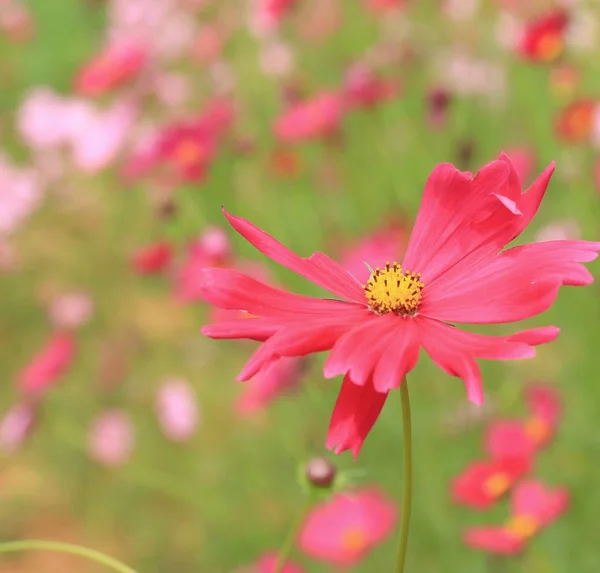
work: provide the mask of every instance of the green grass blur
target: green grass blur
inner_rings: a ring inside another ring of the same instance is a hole
[[[255,43],[240,31],[226,51],[237,75],[243,129],[257,136],[258,149],[244,157],[227,150],[216,163],[206,184],[178,189],[179,216],[160,230],[143,184],[126,189],[112,172],[97,178],[73,177],[67,197],[53,196],[16,237],[21,259],[20,271],[2,276],[0,296],[0,362],[3,381],[0,397],[3,409],[14,401],[14,375],[42,343],[48,327],[43,308],[44,293],[75,285],[90,290],[96,305],[96,316],[80,337],[80,350],[74,368],[45,401],[39,427],[21,451],[0,461],[0,539],[39,537],[77,541],[118,556],[142,573],[228,573],[278,545],[302,500],[296,477],[298,464],[324,451],[326,428],[340,381],[323,381],[316,360],[300,392],[278,400],[256,423],[236,419],[232,404],[240,388],[233,381],[252,347],[203,339],[198,331],[206,316],[201,306],[179,307],[172,302],[167,280],[133,276],[127,258],[136,247],[164,234],[180,242],[209,223],[222,224],[221,205],[261,226],[303,256],[317,249],[330,251],[335,235],[360,237],[396,211],[416,215],[425,178],[437,162],[458,160],[458,150],[465,141],[473,144],[472,169],[495,157],[502,149],[517,144],[533,145],[539,155],[538,170],[554,159],[558,168],[541,211],[522,238],[527,241],[545,224],[562,217],[575,217],[585,238],[598,238],[600,209],[592,175],[595,152],[588,147],[560,144],[551,129],[557,109],[564,103],[549,90],[547,68],[523,64],[500,52],[491,36],[496,9],[483,10],[480,28],[460,29],[426,2],[410,11],[418,61],[400,68],[403,97],[378,109],[353,115],[345,124],[340,148],[310,143],[299,150],[301,174],[293,179],[276,178],[268,168],[271,122],[280,110],[279,87],[258,72]],[[573,498],[568,513],[535,539],[521,558],[494,565],[500,572],[593,573],[600,570],[598,515],[600,508],[600,389],[596,359],[600,339],[598,286],[563,290],[552,310],[522,326],[556,324],[563,330],[557,342],[538,350],[538,358],[520,363],[483,363],[485,390],[500,414],[519,415],[521,389],[530,379],[554,381],[564,396],[566,416],[555,442],[540,455],[536,474],[551,484],[569,486]],[[479,573],[492,570],[487,557],[464,547],[460,532],[469,525],[496,523],[507,515],[507,502],[482,515],[451,504],[448,493],[449,480],[481,454],[481,426],[450,438],[443,422],[466,401],[462,383],[441,373],[423,356],[410,381],[414,418],[415,495],[407,572]],[[14,111],[28,86],[46,84],[66,92],[76,69],[98,46],[103,23],[102,6],[75,0],[30,0],[38,31],[32,42],[17,47],[0,38],[0,120],[3,145],[17,156],[27,157],[11,133]],[[507,106],[498,109],[471,98],[454,99],[447,127],[435,133],[425,126],[425,92],[433,82],[432,61],[443,47],[458,43],[508,69]],[[339,84],[346,65],[381,34],[377,22],[348,1],[340,30],[319,44],[301,40],[290,25],[284,33],[295,47],[301,79],[311,91]],[[355,464],[348,453],[334,460],[341,468],[365,470],[363,481],[379,483],[390,495],[400,494],[402,457],[399,395],[393,394]],[[173,373],[192,380],[202,408],[203,423],[195,439],[183,445],[173,445],[160,434],[154,415],[154,393],[160,380]],[[116,471],[100,467],[85,452],[89,419],[107,406],[125,407],[136,422],[136,451],[131,463]],[[0,571],[99,571],[76,559],[27,561],[0,558]],[[123,384],[110,392],[99,391],[99,367],[108,344],[127,365]],[[389,539],[354,570],[364,573],[390,572],[395,546]],[[572,55],[571,60],[583,75],[581,94],[600,94],[597,59]],[[310,285],[273,265],[275,277],[298,292],[318,294]],[[323,573],[332,569],[297,554],[296,559],[311,573]],[[262,257],[232,233],[236,248],[248,259]],[[512,328],[499,326],[485,332],[510,332]],[[575,175],[566,169],[575,162]]]

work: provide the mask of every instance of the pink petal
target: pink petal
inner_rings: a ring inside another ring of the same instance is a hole
[[[505,555],[512,555],[522,551],[525,542],[503,527],[498,526],[496,527],[491,526],[489,527],[471,528],[466,531],[463,538],[466,545],[476,549],[487,551],[494,554]]]
[[[384,339],[385,349],[375,368],[373,379],[374,388],[380,392],[386,392],[400,386],[405,376],[414,369],[418,361],[420,347],[417,329],[412,318],[400,318],[401,324],[394,328],[391,338]]]
[[[521,483],[514,489],[511,501],[512,510],[515,515],[526,515],[534,518],[542,525],[547,525],[553,521],[566,510],[569,499],[568,491],[564,488],[551,488],[539,481],[530,480]]]
[[[560,397],[555,389],[548,385],[544,384],[536,384],[528,387],[525,392],[525,398],[529,408],[533,415],[545,421],[553,427],[557,425],[562,413],[562,405]]]
[[[529,457],[534,455],[536,448],[534,444],[527,434],[524,422],[520,420],[499,420],[491,423],[486,432],[484,442],[484,451],[493,458],[509,457],[513,456],[522,457]]]
[[[324,374],[327,379],[340,375],[349,374],[355,384],[364,385],[370,377],[381,354],[385,351],[387,338],[393,331],[392,330],[398,322],[398,318],[391,314],[380,316],[372,314],[363,323],[347,331],[335,344],[324,365]]]
[[[350,312],[356,310],[364,310],[365,307],[334,300],[321,299],[290,293],[264,284],[246,275],[230,269],[216,268],[206,268],[199,272],[200,291],[204,300],[219,307],[246,311],[254,315],[265,317],[296,317],[301,314],[312,315],[333,312],[342,312],[346,309]]]
[[[423,292],[424,298],[420,312],[436,319],[451,322],[476,323],[499,323],[516,321],[531,317],[548,309],[554,301],[561,285],[583,286],[592,282],[594,277],[580,263],[594,260],[600,247],[600,243],[584,241],[552,241],[544,243],[535,243],[513,248],[491,259],[483,264],[469,256],[456,265],[437,280],[426,286]]]
[[[275,358],[285,356],[296,357],[329,350],[336,342],[342,336],[353,326],[354,321],[358,318],[357,314],[351,315],[339,314],[327,320],[304,321],[287,325],[267,340],[253,355],[248,361],[238,376],[237,380],[242,381],[250,379]]]
[[[337,263],[322,253],[315,253],[309,258],[300,257],[285,247],[269,235],[245,219],[231,215],[224,210],[224,214],[235,229],[256,248],[268,257],[285,267],[297,273],[312,282],[337,295],[343,299],[365,305],[365,298],[364,293],[358,281]]]
[[[366,437],[379,416],[388,394],[375,391],[370,381],[361,387],[352,381],[348,375],[343,380],[337,401],[331,419],[326,443],[327,447],[339,454],[348,449],[352,450],[355,460]]]
[[[263,342],[278,331],[281,327],[281,322],[275,319],[255,318],[244,318],[237,320],[222,322],[216,324],[206,325],[201,328],[201,333],[208,337],[216,339],[249,339]]]

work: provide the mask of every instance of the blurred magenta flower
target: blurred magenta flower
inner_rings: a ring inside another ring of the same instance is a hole
[[[0,239],[15,232],[38,207],[42,199],[42,187],[40,179],[36,172],[31,168],[19,167],[12,165],[7,158],[0,153]]]
[[[393,79],[381,78],[372,71],[369,67],[362,64],[354,64],[348,71],[346,75],[344,87],[344,93],[346,106],[350,108],[369,108],[399,96],[400,92],[400,81]]]
[[[168,378],[160,385],[156,398],[156,408],[158,420],[165,435],[170,439],[176,442],[182,442],[191,438],[196,431],[199,423],[200,415],[196,398],[193,389],[186,380],[179,378]]]
[[[0,451],[4,453],[11,453],[19,448],[30,433],[36,421],[37,413],[37,408],[33,403],[25,402],[21,402],[14,405],[7,410],[0,419]]]
[[[271,553],[267,553],[260,557],[249,573],[275,573],[275,567],[277,563],[277,553],[273,552]],[[281,570],[281,573],[304,573],[304,569],[288,560]]]
[[[524,28],[518,46],[518,50],[519,54],[530,61],[546,63],[551,63],[561,56],[565,47],[565,36],[569,20],[567,12],[563,10],[553,10],[527,23]]]
[[[325,91],[311,99],[291,105],[275,122],[274,131],[279,140],[285,143],[292,143],[310,139],[321,138],[331,136],[337,132],[342,122],[344,110],[343,99],[339,94],[329,91]]]
[[[66,373],[73,363],[77,349],[75,337],[67,331],[58,331],[53,333],[41,350],[35,354],[25,367],[18,373],[18,386],[20,391],[26,394],[41,394],[49,389]]]
[[[139,248],[132,256],[131,261],[134,270],[139,274],[143,275],[160,273],[166,269],[171,263],[173,256],[173,247],[169,242],[161,240]]]
[[[511,555],[520,552],[531,538],[553,522],[567,509],[569,498],[569,492],[564,488],[553,489],[538,481],[532,480],[520,483],[514,490],[511,501],[512,517],[502,526],[481,527],[468,529],[464,536],[465,543],[470,547],[497,554]]]
[[[250,8],[250,15],[249,28],[255,37],[263,38],[272,35],[279,27],[284,18],[298,1],[296,0],[252,0]]]
[[[54,299],[51,303],[48,310],[51,319],[55,328],[60,329],[74,329],[83,325],[89,321],[93,313],[94,308],[93,301],[87,293],[83,292],[68,292]]]
[[[283,393],[292,389],[298,385],[303,368],[304,363],[301,358],[284,358],[274,361],[244,384],[244,390],[236,402],[236,411],[243,416],[251,415],[266,408],[271,402]]]
[[[104,411],[92,421],[89,433],[88,442],[89,453],[95,460],[104,465],[114,467],[126,464],[129,460],[132,454],[134,446],[134,427],[129,417],[124,411],[113,409]]]
[[[130,41],[111,43],[82,67],[75,80],[75,92],[83,96],[92,97],[100,96],[117,88],[130,81],[138,75],[147,63],[148,55],[145,47],[138,43]]]
[[[370,488],[352,492],[335,494],[332,498],[315,506],[308,515],[299,534],[299,546],[309,556],[341,566],[351,566],[356,564],[373,548],[387,538],[394,528],[398,514],[396,503],[376,489]]]
[[[444,372],[463,379],[470,402],[483,403],[482,375],[475,359],[510,360],[534,357],[536,345],[555,340],[560,329],[551,325],[502,336],[481,335],[456,328],[452,323],[493,324],[514,322],[540,314],[552,305],[562,285],[581,286],[593,283],[593,277],[581,263],[596,259],[600,242],[562,241],[529,244],[501,251],[523,231],[535,215],[554,170],[552,163],[523,194],[519,177],[509,158],[505,156],[485,166],[475,175],[458,171],[450,164],[438,165],[427,181],[421,205],[401,267],[397,262],[374,270],[364,286],[334,260],[319,252],[303,259],[245,219],[224,213],[233,227],[263,254],[339,297],[323,299],[293,294],[267,285],[232,269],[202,269],[202,295],[207,302],[226,309],[247,311],[252,317],[202,327],[204,335],[219,339],[252,339],[263,343],[240,372],[238,380],[249,380],[279,358],[301,356],[331,350],[323,368],[326,378],[345,375],[328,432],[327,445],[338,453],[350,448],[356,456],[383,407],[390,390],[398,388],[417,363],[421,346]]]
[[[493,459],[485,461],[475,462],[468,466],[460,475],[453,479],[451,486],[452,499],[456,504],[466,505],[479,510],[484,510],[492,506],[498,500],[525,475],[529,472],[532,466],[532,459],[527,456],[513,456]]]

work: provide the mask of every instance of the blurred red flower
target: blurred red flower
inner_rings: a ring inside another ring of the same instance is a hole
[[[130,42],[120,42],[107,47],[84,66],[79,72],[75,81],[75,90],[79,95],[88,96],[98,96],[106,93],[122,85],[137,75],[143,68],[147,62],[147,52],[141,45]]]
[[[400,83],[398,80],[379,77],[369,68],[358,64],[350,68],[345,78],[344,91],[343,92],[347,108],[368,108],[397,97],[400,93]]]
[[[299,544],[303,551],[311,557],[342,566],[350,566],[356,564],[372,549],[386,538],[392,531],[396,522],[398,513],[395,502],[376,489],[365,489],[357,492],[335,494],[332,499],[318,505],[311,510],[303,526],[299,536]]]
[[[487,430],[485,438],[485,450],[491,457],[518,456],[532,456],[552,439],[560,420],[562,409],[561,403],[556,391],[546,385],[535,385],[527,389],[526,398],[530,411],[529,416],[523,420],[497,420],[490,424]]]
[[[597,101],[589,99],[583,99],[574,102],[561,111],[556,122],[556,129],[558,137],[568,142],[585,142],[591,137],[595,119],[598,114],[599,106]]]
[[[514,554],[522,550],[528,541],[536,534],[553,522],[566,510],[569,499],[568,491],[564,488],[551,489],[539,481],[527,481],[520,484],[514,489],[511,500],[512,516],[503,526],[472,528],[466,531],[464,537],[465,542],[468,546],[496,554]]]
[[[342,95],[326,91],[309,100],[292,104],[276,121],[274,127],[275,134],[282,142],[291,143],[311,139],[327,137],[335,134],[341,125],[344,109]]]
[[[476,509],[483,510],[491,506],[499,499],[522,477],[531,470],[531,459],[525,456],[518,456],[493,459],[488,461],[476,462],[467,467],[464,472],[453,480],[451,487],[453,500],[458,504],[470,506]]]
[[[171,244],[165,241],[160,241],[143,247],[137,250],[133,255],[131,261],[133,267],[136,272],[143,275],[160,273],[169,265],[172,259],[173,251]]]
[[[518,47],[519,53],[525,58],[536,62],[549,63],[554,61],[562,55],[565,46],[564,37],[567,27],[569,21],[567,13],[563,10],[558,10],[544,15],[527,23],[520,40]]]
[[[76,341],[73,335],[68,332],[58,331],[53,333],[45,345],[18,374],[18,386],[21,391],[27,393],[41,393],[47,390],[64,375],[71,365],[74,359],[76,351]]]
[[[524,245],[500,251],[522,233],[536,213],[555,167],[552,163],[523,195],[517,171],[505,155],[482,168],[475,176],[458,171],[450,163],[437,166],[427,182],[421,206],[402,265],[394,263],[375,269],[364,286],[334,260],[319,252],[303,259],[247,220],[225,213],[232,226],[265,255],[336,295],[339,299],[321,299],[293,294],[264,284],[232,269],[202,269],[202,295],[206,301],[218,307],[246,311],[254,317],[204,326],[202,332],[209,337],[230,339],[245,338],[263,342],[237,378],[247,381],[280,357],[303,356],[331,349],[323,370],[326,378],[345,375],[331,421],[326,445],[339,453],[350,448],[356,456],[381,411],[390,390],[397,388],[416,365],[421,345],[442,370],[465,381],[468,399],[477,404],[483,401],[482,379],[476,358],[507,360],[534,357],[534,346],[554,340],[560,330],[552,326],[533,329],[506,336],[487,336],[456,329],[451,323],[489,324],[514,322],[537,315],[552,306],[561,285],[581,286],[594,282],[591,274],[581,263],[596,259],[600,242],[560,241]]]

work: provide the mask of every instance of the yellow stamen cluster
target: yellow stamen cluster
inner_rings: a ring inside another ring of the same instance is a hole
[[[539,522],[532,516],[528,515],[516,515],[508,521],[505,527],[513,534],[522,539],[526,539],[534,535],[539,530],[540,526]]]
[[[343,532],[341,542],[343,548],[349,551],[362,551],[368,544],[367,538],[363,530],[355,527],[350,527]]]
[[[511,484],[509,478],[506,474],[500,472],[493,475],[485,481],[484,486],[484,490],[490,497],[495,498],[499,497],[505,493],[509,488]]]
[[[420,280],[421,274],[404,271],[400,265],[395,262],[391,265],[387,261],[384,269],[376,268],[372,273],[367,283],[363,287],[370,308],[381,315],[392,312],[402,315],[413,315],[417,310],[422,298],[422,290],[425,285]]]

